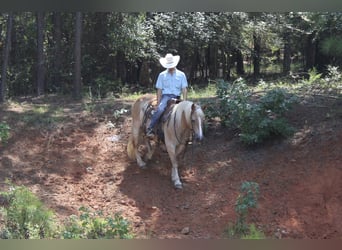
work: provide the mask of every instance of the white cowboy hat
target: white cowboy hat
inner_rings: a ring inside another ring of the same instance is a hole
[[[161,64],[164,68],[168,68],[167,69],[176,67],[180,59],[180,56],[178,55],[173,56],[172,54],[168,53],[164,58],[160,58],[159,60]]]

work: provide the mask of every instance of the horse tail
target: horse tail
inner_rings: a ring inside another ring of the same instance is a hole
[[[140,138],[136,138],[136,135],[135,126],[137,122],[135,119],[134,114],[137,104],[137,102],[135,102],[131,109],[132,117],[133,118],[132,120],[131,133],[128,140],[127,149],[127,153],[129,158],[133,160],[136,159],[136,147],[138,143],[138,139]]]
[[[129,137],[128,143],[127,146],[127,153],[129,158],[133,160],[133,158],[134,160],[136,156],[135,155],[135,144],[133,135],[132,133]]]
[[[127,151],[128,157],[132,159],[136,159],[137,148],[141,140],[141,129],[142,125],[144,122],[143,120],[145,115],[146,107],[149,104],[154,100],[155,100],[155,96],[151,94],[146,94],[135,101],[131,108],[132,121],[131,134],[129,137],[127,147]]]

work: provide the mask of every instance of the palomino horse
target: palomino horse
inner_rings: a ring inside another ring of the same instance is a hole
[[[179,177],[178,170],[178,157],[185,149],[191,137],[198,140],[203,140],[203,135],[202,126],[204,118],[204,113],[200,106],[190,101],[182,101],[177,104],[175,104],[169,116],[161,125],[161,129],[164,135],[164,142],[172,164],[171,178],[176,189],[177,188],[182,188],[182,184]],[[136,100],[131,109],[132,121],[132,129],[127,148],[128,155],[131,159],[136,160],[138,165],[143,168],[146,166],[138,149],[139,145],[144,143],[147,147],[148,151],[146,155],[146,159],[151,159],[154,151],[149,140],[145,135],[146,127],[149,125],[151,116],[148,111],[152,107],[152,103],[156,104],[156,100],[155,95],[147,94]]]

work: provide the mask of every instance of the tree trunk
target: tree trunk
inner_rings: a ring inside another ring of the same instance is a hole
[[[291,69],[291,53],[290,38],[290,34],[289,32],[285,32],[283,37],[284,41],[284,47],[283,70],[283,74],[288,75]]]
[[[141,64],[141,66],[139,72],[139,83],[140,85],[148,87],[151,86],[152,82],[150,75],[149,69],[148,62],[144,61]]]
[[[187,67],[183,69],[185,70],[189,69],[189,74],[188,78],[191,80],[197,80],[198,76],[198,73],[200,73],[200,78],[202,78],[204,73],[202,70],[201,72],[200,61],[198,50],[195,50],[193,54],[192,55],[191,60],[190,58],[191,63],[185,63],[185,64]],[[183,60],[185,60],[184,58]]]
[[[82,85],[81,76],[81,43],[82,23],[82,13],[80,12],[76,12],[75,29],[75,40],[74,55],[75,59],[74,76],[74,98],[78,99],[81,98],[81,89]]]
[[[125,83],[126,79],[126,74],[127,70],[126,66],[125,57],[124,53],[120,50],[117,53],[116,57],[117,69],[117,79],[118,79],[122,82],[120,83]]]
[[[236,67],[237,75],[241,76],[245,74],[243,61],[243,57],[242,53],[240,49],[236,49],[235,52]]]
[[[224,51],[224,48],[222,48],[221,58],[222,72],[222,78],[225,80],[230,80],[231,68],[231,60],[229,51],[228,53]]]
[[[217,78],[218,68],[218,60],[217,56],[218,54],[218,50],[216,45],[209,45],[208,52],[208,60],[209,74],[209,78],[211,79],[215,79]]]
[[[253,73],[255,78],[257,78],[260,74],[260,52],[261,50],[260,41],[261,43],[260,38],[254,31],[253,38],[254,43],[253,58],[253,66],[254,70]]]
[[[36,17],[37,19],[37,65],[37,94],[38,96],[44,94],[45,80],[45,68],[44,47],[44,27],[45,29],[44,13],[42,12],[38,12]]]
[[[61,12],[55,12],[54,15],[54,39],[55,43],[54,48],[54,55],[53,68],[53,72],[52,81],[53,87],[61,91],[63,90],[63,87],[61,81],[61,69],[62,61],[61,42],[62,38],[61,23]]]
[[[314,32],[310,34],[309,34],[306,41],[305,50],[305,70],[307,71],[311,69],[315,66],[315,62],[316,44],[314,40],[315,34],[315,32]]]
[[[0,82],[0,102],[4,102],[6,98],[6,92],[7,68],[9,59],[9,55],[11,48],[11,38],[13,23],[13,14],[11,13],[8,14],[7,24],[6,43],[3,50],[3,55],[2,74],[2,78]]]

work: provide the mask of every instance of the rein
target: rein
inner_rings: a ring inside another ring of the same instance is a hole
[[[194,154],[194,144],[193,140],[194,136],[193,121],[192,121],[191,117],[193,113],[193,111],[192,110],[190,114],[191,128],[191,140],[188,141],[188,144],[190,144],[192,149],[191,152],[191,158],[192,158],[190,166],[190,173],[192,170],[192,166]],[[174,119],[174,123],[173,125],[174,129],[174,133],[177,140],[179,144],[182,144],[181,140],[178,137],[176,127],[176,121],[177,109],[175,112]]]
[[[174,120],[174,124],[173,125],[175,136],[179,144],[181,144],[181,142],[178,137],[177,134],[176,126],[176,122],[177,110],[175,111]]]
[[[141,122],[141,129],[145,128],[148,117],[150,116],[153,110],[153,105],[151,104],[149,104],[145,110],[144,112],[142,124]]]
[[[182,142],[179,138],[177,134],[176,125],[177,110],[175,111],[174,120],[174,125],[173,123],[174,133],[176,138],[179,144],[182,144]],[[191,129],[190,129],[192,133],[191,134],[191,142],[193,139],[193,122],[191,118],[191,117],[193,113],[193,111],[191,111],[190,116],[191,125]]]
[[[193,125],[194,121],[192,119],[192,115],[194,111],[192,110],[190,114],[190,118],[191,126],[190,130],[191,130],[190,138],[192,138],[186,143],[191,145],[191,158],[192,158],[190,166],[190,173],[192,170],[192,166],[194,155],[194,149],[195,145],[194,140],[194,130]],[[176,126],[176,122],[177,112],[179,110],[176,110],[174,116],[173,123],[174,133],[178,143],[181,144],[182,144],[182,142],[179,138],[177,134]],[[170,119],[168,122],[168,127],[169,125]]]

